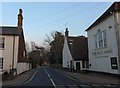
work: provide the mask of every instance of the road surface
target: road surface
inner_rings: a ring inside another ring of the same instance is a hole
[[[39,67],[38,69],[30,79],[26,82],[19,85],[13,86],[15,87],[11,86],[10,88],[91,88],[91,87],[84,83],[77,81],[77,80],[70,77],[64,74],[59,71],[52,68],[45,66],[41,66],[43,67]],[[7,87],[2,87],[5,88],[9,88]]]

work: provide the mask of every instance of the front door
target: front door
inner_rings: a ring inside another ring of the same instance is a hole
[[[72,69],[72,65],[73,65],[71,60],[70,63],[70,69]]]
[[[80,70],[80,62],[76,62],[76,70]]]

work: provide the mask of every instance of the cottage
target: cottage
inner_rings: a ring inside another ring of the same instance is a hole
[[[120,74],[120,2],[115,2],[105,11],[106,12],[102,14],[90,27],[86,29],[88,36],[88,41],[89,57],[89,69],[92,71],[102,72],[116,74]]]
[[[84,36],[72,37],[74,36],[69,36],[69,33],[68,28],[66,28],[65,37],[63,49],[63,68],[68,68],[80,71],[81,70],[85,70],[88,66],[88,51],[87,38]]]
[[[22,27],[22,19],[23,21],[22,13],[22,9],[19,9],[18,20],[18,25],[17,27],[13,27],[5,26],[0,27],[0,69],[3,73],[6,72],[14,74],[14,75],[19,74],[25,71],[30,69],[31,66],[26,57],[26,51],[25,44],[24,35]]]
[[[6,71],[10,72],[12,69],[16,69],[17,67],[18,58],[17,60],[18,57],[18,49],[19,45],[18,47],[19,37],[19,32],[17,28],[18,27],[0,27],[0,32],[1,30],[0,35],[0,69],[4,71],[5,72]]]

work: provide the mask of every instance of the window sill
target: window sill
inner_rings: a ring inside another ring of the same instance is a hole
[[[107,46],[105,47],[104,47],[93,49],[96,50],[100,50],[108,48]]]

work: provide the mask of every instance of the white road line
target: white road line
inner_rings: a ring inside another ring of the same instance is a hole
[[[23,83],[21,83],[14,86],[18,86],[26,84],[32,80],[38,71],[39,69],[39,67],[29,80]]]
[[[54,87],[56,88],[56,86],[53,80],[51,79],[50,79]]]
[[[86,86],[90,86],[88,85],[80,85],[81,87],[84,86],[82,87]]]
[[[101,85],[98,84],[93,84],[95,85],[91,85],[97,87]]]
[[[45,68],[45,72],[48,74],[47,70]]]
[[[77,81],[77,80],[67,75],[63,74],[64,75],[68,78],[73,80]]]
[[[103,85],[109,87],[112,85],[107,84],[109,85]]]
[[[50,77],[50,75],[48,74],[49,79]]]
[[[78,86],[76,85],[67,85],[70,86]]]
[[[56,88],[56,86],[54,82],[50,76],[47,70],[45,68],[45,71],[47,74],[54,87]]]

